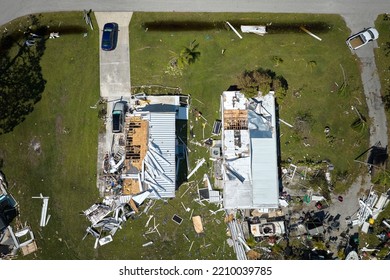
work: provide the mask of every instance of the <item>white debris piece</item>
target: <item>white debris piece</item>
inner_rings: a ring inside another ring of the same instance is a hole
[[[41,227],[45,227],[47,223],[46,218],[47,220],[47,213],[48,203],[49,197],[44,197],[41,192],[39,197],[31,197],[34,198],[39,198],[43,200],[42,208],[41,213],[40,225]]]
[[[102,246],[113,241],[113,239],[111,235],[109,235],[100,239],[99,240],[99,245]]]
[[[145,247],[149,246],[153,244],[153,241],[151,241],[146,243],[145,243],[141,246]]]
[[[51,32],[49,36],[50,40],[51,39],[59,38],[60,36],[59,37],[59,32]]]
[[[279,199],[279,205],[283,207],[288,207],[289,204],[288,204],[286,200],[282,199]]]
[[[252,33],[263,36],[267,33],[266,28],[266,26],[257,26],[241,25],[241,31],[244,33]]]
[[[226,22],[230,28],[234,31],[239,38],[242,39],[242,37],[239,33],[230,23],[226,21]]]
[[[196,166],[187,177],[188,180],[205,162],[205,160],[203,157],[198,163]]]

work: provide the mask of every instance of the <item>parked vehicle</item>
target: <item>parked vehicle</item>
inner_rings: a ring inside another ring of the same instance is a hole
[[[349,47],[351,50],[355,50],[367,44],[367,43],[372,41],[378,39],[379,35],[378,31],[374,28],[370,27],[363,30],[347,38],[346,42]]]
[[[120,101],[115,103],[113,108],[112,115],[112,129],[113,133],[118,133],[123,132],[124,124],[125,120],[125,116],[127,109],[127,103],[124,101]]]
[[[118,31],[118,24],[113,22],[109,23],[106,23],[104,26],[103,30],[101,46],[102,50],[106,51],[110,51],[115,49],[117,41]]]

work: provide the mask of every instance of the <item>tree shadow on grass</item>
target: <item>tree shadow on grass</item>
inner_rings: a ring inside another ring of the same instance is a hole
[[[25,120],[26,116],[32,112],[36,103],[41,99],[46,83],[42,73],[40,62],[46,48],[46,42],[51,32],[59,33],[62,35],[86,33],[86,29],[80,26],[72,25],[63,25],[52,30],[49,26],[41,24],[39,16],[32,15],[19,25],[19,29],[5,34],[0,39],[0,134],[11,132],[16,126]]]
[[[38,19],[33,18],[33,25],[23,28],[24,32],[14,32],[3,36],[0,41],[0,134],[7,133],[13,130],[19,124],[24,121],[27,115],[33,111],[34,106],[40,99],[45,87],[46,82],[43,78],[40,61],[45,49],[45,41],[43,36],[31,37],[32,27],[37,31],[33,33],[44,32],[44,28],[40,27]],[[14,48],[17,49],[16,55],[11,53]],[[26,40],[30,40],[30,45],[26,44]]]
[[[226,21],[212,21],[178,20],[157,20],[155,21],[147,21],[142,24],[143,28],[149,31],[170,32],[184,32],[218,30],[231,29],[226,23]],[[234,27],[238,28],[242,25],[252,25],[254,26],[263,25],[267,26],[267,33],[272,34],[301,33],[303,32],[300,27],[305,27],[312,32],[319,33],[327,33],[333,26],[326,22],[320,21],[308,22],[310,21],[294,22],[276,22],[270,23],[259,20],[228,20]]]

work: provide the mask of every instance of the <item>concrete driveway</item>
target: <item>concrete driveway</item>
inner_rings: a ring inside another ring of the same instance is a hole
[[[107,98],[109,100],[123,96],[124,97],[130,97],[130,65],[129,42],[129,38],[128,27],[132,16],[132,12],[95,12],[96,17],[100,31],[100,43],[101,41],[103,25],[108,22],[116,22],[119,27],[117,47],[111,51],[104,51],[100,49],[100,94],[103,98]]]
[[[103,51],[99,45],[100,53],[100,96],[107,99],[107,109],[106,132],[102,135],[99,136],[98,149],[98,171],[101,167],[101,161],[104,157],[104,153],[110,153],[114,135],[112,132],[112,113],[113,105],[123,97],[124,100],[130,100],[130,91],[131,87],[130,78],[130,59],[129,38],[128,27],[132,16],[132,12],[95,12],[96,19],[100,30],[99,43],[100,44],[102,36],[102,30],[105,23],[110,22],[116,22],[119,28],[117,45],[115,49],[111,51]],[[99,176],[97,176],[97,183],[99,189],[102,193],[104,184],[99,180]]]
[[[361,77],[370,119],[372,123],[370,129],[370,146],[376,145],[380,141],[380,146],[385,147],[388,145],[387,129],[387,121],[384,106],[381,95],[381,86],[375,61],[374,48],[378,47],[376,41],[373,41],[354,52],[360,60],[361,64]],[[374,26],[374,22],[377,17],[375,14],[368,14],[364,17],[353,14],[342,15],[347,25],[351,30],[351,34],[357,33],[365,28]]]

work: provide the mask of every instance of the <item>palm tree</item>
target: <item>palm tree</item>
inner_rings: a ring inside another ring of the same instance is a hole
[[[196,40],[195,40],[190,43],[189,47],[185,47],[181,50],[179,58],[179,63],[181,63],[184,65],[189,65],[195,63],[199,58],[201,53],[198,51],[197,50],[199,43],[195,44]]]
[[[195,44],[196,40],[195,40],[190,43],[189,47],[183,47],[179,54],[176,53],[172,51],[170,51],[173,55],[171,58],[167,67],[166,73],[176,76],[177,75],[181,76],[183,72],[183,71],[187,66],[196,62],[199,58],[201,53],[197,50],[199,44]]]

